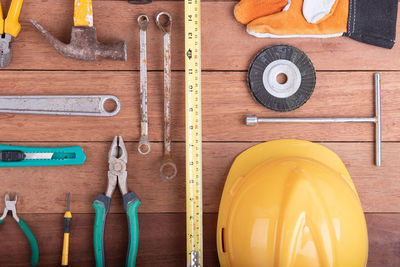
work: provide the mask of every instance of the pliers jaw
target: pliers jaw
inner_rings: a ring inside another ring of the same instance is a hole
[[[128,194],[127,183],[127,175],[126,166],[128,159],[128,154],[123,140],[121,136],[115,136],[109,151],[108,164],[109,162],[108,180],[108,184],[106,192],[107,197],[111,198],[117,184],[118,183],[122,195]]]
[[[10,47],[10,43],[12,42],[13,38],[12,36],[6,33],[0,38],[0,67],[3,68],[9,65],[10,62],[12,57],[12,53]]]
[[[16,209],[16,205],[18,197],[16,193],[14,199],[15,200],[10,201],[10,197],[8,193],[6,193],[5,196],[5,208],[3,214],[0,218],[0,221],[3,221],[7,215],[10,210],[12,213],[13,218],[15,219],[18,224],[20,220],[18,216],[17,215]]]
[[[118,159],[116,160],[121,161],[125,164],[125,168],[128,160],[128,155],[122,136],[115,136],[112,143],[111,148],[110,147],[108,158],[109,158],[109,162],[111,165],[111,162],[116,162],[113,160]],[[110,165],[110,169],[112,168]]]

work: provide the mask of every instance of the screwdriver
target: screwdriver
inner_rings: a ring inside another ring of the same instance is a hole
[[[70,193],[68,193],[67,206],[67,210],[64,215],[64,230],[63,247],[62,254],[61,267],[67,267],[68,265],[69,244],[70,229],[72,218],[72,214],[70,211]]]

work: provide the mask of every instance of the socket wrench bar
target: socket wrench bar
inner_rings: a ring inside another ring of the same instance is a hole
[[[375,162],[378,167],[382,166],[382,158],[381,145],[382,141],[381,132],[381,78],[378,72],[375,76],[375,117],[366,117],[362,118],[358,117],[352,118],[259,118],[255,115],[246,115],[246,125],[250,126],[254,126],[260,123],[346,123],[350,122],[355,123],[375,123],[375,150],[376,157]]]
[[[374,118],[259,118],[255,115],[247,115],[246,120],[246,124],[249,126],[254,126],[258,124],[259,123],[336,123],[357,122],[357,123],[364,122],[371,122],[376,123],[378,119]]]

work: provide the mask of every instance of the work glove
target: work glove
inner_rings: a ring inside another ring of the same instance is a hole
[[[344,35],[361,42],[387,48],[392,48],[395,41],[398,0],[241,0],[235,7],[234,14],[236,19],[243,24],[247,24],[247,32],[257,37],[273,37],[277,38],[292,37],[310,37],[323,38],[340,36]]]

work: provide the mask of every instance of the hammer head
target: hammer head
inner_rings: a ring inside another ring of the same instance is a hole
[[[71,38],[70,43],[68,44],[63,43],[53,36],[39,24],[31,18],[32,24],[41,32],[55,49],[63,55],[76,59],[86,61],[95,61],[97,56],[115,60],[127,61],[126,42],[124,41],[119,41],[109,44],[104,44],[97,41],[96,29],[94,27],[84,26],[77,26],[72,27]]]

